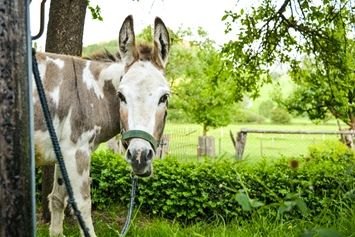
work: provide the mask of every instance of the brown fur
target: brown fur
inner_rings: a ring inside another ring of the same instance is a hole
[[[76,160],[77,170],[80,175],[82,175],[84,171],[85,171],[89,170],[90,162],[90,156],[86,153],[79,150],[76,153]]]
[[[91,183],[89,179],[89,182],[84,181],[82,186],[81,189],[81,195],[82,195],[84,200],[87,200],[90,196],[90,183]]]
[[[121,61],[121,57],[119,53],[114,54],[110,52],[105,48],[104,50],[98,51],[94,53],[91,55],[83,57],[83,59],[94,61],[107,62],[119,62]],[[138,59],[142,61],[151,61],[156,58],[154,57],[153,56],[153,50],[152,45],[151,45],[147,43],[140,43],[137,45],[138,55]],[[155,65],[157,65],[156,62]]]
[[[91,55],[83,57],[83,59],[94,61],[107,62],[119,62],[121,61],[121,57],[119,53],[114,54],[110,52],[105,48],[104,50],[98,51],[94,53]]]
[[[45,89],[49,93],[61,83],[59,94],[60,96],[58,109],[50,96],[47,96],[49,108],[52,118],[57,116],[61,122],[69,113],[69,109],[72,108],[71,121],[72,132],[71,137],[72,142],[76,143],[78,139],[83,133],[94,129],[95,125],[103,127],[96,137],[99,141],[105,141],[114,136],[120,131],[119,126],[119,122],[111,123],[107,126],[101,126],[106,121],[119,121],[119,102],[117,97],[111,95],[116,95],[116,90],[110,81],[105,81],[103,89],[104,99],[98,100],[96,94],[91,92],[93,89],[88,90],[83,81],[83,71],[86,66],[86,60],[76,57],[60,55],[36,53],[38,61],[43,60],[48,56],[54,59],[58,58],[64,61],[64,68],[59,72],[58,66],[54,63],[48,62],[43,80]],[[44,121],[42,109],[40,103],[35,103],[34,108],[36,116],[34,121],[36,130],[46,131],[47,129]],[[90,73],[97,79],[101,71],[109,65],[110,63],[92,62],[90,66]],[[108,113],[106,104],[114,105],[108,109],[112,110]],[[38,100],[38,95],[35,90],[34,95]],[[52,73],[58,77],[50,77]],[[85,118],[93,118],[89,120],[85,120]]]

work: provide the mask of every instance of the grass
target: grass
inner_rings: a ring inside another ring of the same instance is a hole
[[[281,134],[266,134],[248,133],[243,159],[252,163],[259,161],[264,157],[272,159],[276,159],[283,156],[292,157],[307,156],[309,146],[325,139],[340,139],[340,135],[321,135]],[[266,130],[289,130],[312,131],[338,131],[338,126],[336,121],[329,121],[325,124],[317,125],[304,118],[297,118],[293,120],[293,124],[284,125],[280,125],[268,123],[260,124],[231,124],[226,127],[210,130],[207,135],[215,138],[215,153],[217,157],[223,156],[228,159],[236,159],[235,150],[229,133],[232,132],[234,137],[243,128]],[[164,134],[169,134],[170,138],[168,153],[173,156],[178,158],[182,161],[189,160],[197,160],[198,137],[202,135],[202,126],[194,124],[183,124],[167,122]],[[98,149],[106,149],[106,144],[101,144]]]
[[[350,212],[346,212],[340,207],[335,213],[331,210],[327,210],[320,216],[310,218],[287,220],[281,217],[277,218],[258,215],[256,211],[251,220],[231,220],[228,224],[221,216],[212,216],[209,220],[199,221],[192,224],[183,223],[158,217],[149,218],[139,213],[132,221],[130,228],[126,236],[143,237],[170,237],[174,236],[179,237],[232,237],[239,236],[248,237],[267,236],[284,237],[301,236],[305,231],[310,230],[327,231],[328,235],[317,235],[320,236],[337,236],[331,230],[339,232],[346,236],[355,236],[355,211]],[[111,207],[105,212],[93,211],[93,218],[97,236],[119,236],[125,220],[125,213],[120,211],[118,207]],[[73,219],[71,222],[65,221],[64,228],[64,234],[67,236],[80,236],[79,228]],[[37,236],[49,236],[48,224],[39,224],[37,228]]]
[[[340,139],[340,135],[312,135],[290,134],[266,134],[248,133],[247,137],[247,141],[244,153],[244,159],[254,162],[260,160],[265,156],[269,158],[277,158],[282,156],[292,157],[307,156],[309,146],[319,141],[326,139]],[[287,125],[263,124],[232,124],[225,127],[208,131],[208,136],[213,136],[215,139],[215,152],[217,156],[223,155],[228,158],[235,158],[235,150],[229,134],[231,130],[235,138],[237,132],[244,128],[266,130],[290,130],[313,131],[338,131],[338,127],[335,121],[330,121],[324,125],[317,125],[312,123],[305,119],[298,118],[297,123]],[[183,160],[190,159],[197,159],[197,154],[198,136],[202,136],[202,127],[194,124],[180,124],[167,122],[165,130],[165,134],[170,134],[169,151],[170,154]]]
[[[207,220],[200,220],[193,223],[186,223],[165,219],[161,217],[156,217],[146,216],[139,212],[132,221],[127,237],[166,237],[170,236],[183,237],[233,237],[237,236],[250,237],[262,237],[266,236],[285,237],[301,236],[307,230],[318,230],[321,234],[309,235],[310,236],[338,236],[326,229],[336,230],[346,236],[355,236],[355,209],[345,207],[340,203],[335,210],[325,209],[322,215],[300,219],[275,218],[273,215],[266,214],[262,215],[255,213],[250,220],[229,220],[228,222],[220,216],[213,216]],[[196,159],[196,148],[197,138],[202,132],[202,128],[197,125],[183,125],[168,123],[166,126],[166,133],[171,134],[172,138],[170,143],[171,153],[181,154],[181,160],[188,159]],[[222,142],[222,150],[230,153],[232,159],[234,149],[229,136],[229,129],[235,133],[243,127],[258,129],[302,130],[313,130],[336,131],[338,127],[334,121],[326,125],[316,125],[305,122],[301,124],[285,125],[260,124],[238,125],[231,125],[226,128],[213,130],[208,134],[215,136],[217,142],[220,138]],[[119,236],[120,232],[124,225],[127,209],[126,207],[113,206],[103,211],[93,210],[93,216],[94,224],[97,236]],[[300,145],[303,140],[313,144],[314,138],[302,138],[301,135],[293,135],[289,137],[279,135],[273,138],[263,135],[262,140],[262,144],[264,152],[271,151],[273,155],[267,158],[280,157],[279,154],[289,151],[289,156],[297,156],[303,152],[307,152]],[[260,149],[260,135],[256,134],[249,134],[246,151],[245,159],[255,161],[261,160]],[[69,237],[72,236],[81,236],[76,221],[71,221],[65,221],[64,228],[64,234]],[[49,236],[49,225],[38,222],[37,229],[37,236]],[[185,146],[190,148],[192,153],[189,158],[183,158],[187,153],[188,150],[178,150]],[[328,235],[322,234],[320,230],[327,230]],[[98,149],[105,149],[105,144],[102,144]],[[323,139],[321,135],[316,139]],[[175,142],[173,136],[178,137]],[[218,148],[218,141],[215,146]],[[271,145],[274,140],[274,146]]]

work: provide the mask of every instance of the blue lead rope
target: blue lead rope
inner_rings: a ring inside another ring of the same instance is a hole
[[[132,213],[135,202],[134,200],[135,198],[135,193],[137,186],[137,180],[136,176],[133,176],[132,179],[132,187],[130,199],[130,205],[126,220],[125,224],[122,230],[120,237],[124,237],[128,229],[130,224],[131,218]]]

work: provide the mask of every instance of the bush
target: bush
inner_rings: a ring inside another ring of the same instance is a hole
[[[278,124],[289,124],[291,121],[291,116],[285,111],[279,108],[274,108],[276,109],[271,110],[271,114],[270,116],[271,122]]]
[[[142,212],[149,215],[156,215],[179,220],[193,220],[205,219],[215,215],[220,215],[227,219],[234,218],[240,219],[250,218],[254,212],[246,211],[244,207],[265,205],[256,211],[261,215],[265,212],[276,217],[280,215],[280,210],[290,211],[292,207],[304,202],[308,208],[308,216],[318,215],[325,210],[335,210],[341,204],[350,209],[355,198],[354,185],[355,181],[354,154],[346,149],[340,144],[326,141],[323,145],[319,144],[310,147],[311,159],[307,158],[288,159],[284,157],[275,162],[269,162],[265,160],[252,166],[221,159],[208,159],[204,162],[179,162],[171,157],[154,160],[154,175],[150,178],[139,179],[136,201]],[[130,167],[122,157],[109,151],[101,151],[92,154],[91,175],[93,179],[91,192],[93,208],[105,209],[113,205],[127,206],[129,203],[131,188]],[[282,214],[287,218],[300,217],[304,212],[297,210]]]
[[[321,162],[330,160],[336,162],[345,162],[354,161],[355,156],[354,155],[354,150],[350,149],[343,143],[338,140],[326,140],[319,143],[314,144],[310,146],[309,147],[309,157],[313,159],[317,162]]]
[[[185,123],[192,122],[188,119],[190,118],[180,109],[169,108],[168,111],[167,117],[167,121],[171,122],[180,123]]]
[[[242,123],[262,123],[265,121],[265,117],[258,115],[255,113],[249,110],[245,109],[238,109],[234,117],[233,122]]]
[[[271,110],[273,109],[274,105],[274,103],[270,100],[266,100],[268,101],[262,101],[259,106],[259,114],[262,116],[269,118],[271,114]]]
[[[195,220],[208,218],[216,214],[221,215],[227,219],[232,218],[244,219],[250,217],[251,212],[244,211],[238,199],[238,194],[247,192],[254,203],[276,206],[278,208],[259,209],[270,213],[274,213],[275,217],[279,214],[278,209],[286,203],[290,203],[296,196],[304,201],[308,207],[308,215],[319,215],[324,208],[336,207],[340,201],[344,200],[345,193],[352,191],[355,180],[355,175],[353,171],[347,172],[349,164],[341,163],[334,163],[330,158],[322,163],[300,158],[289,161],[285,158],[272,164],[264,162],[253,166],[249,166],[239,163],[236,168],[236,163],[225,160],[208,160],[204,163],[188,162],[182,163],[173,158],[169,157],[165,159],[154,161],[154,177],[139,180],[136,200],[142,212],[151,215],[156,215],[184,220]],[[93,182],[92,187],[92,201],[95,207],[102,209],[106,208],[110,204],[128,205],[130,194],[130,169],[123,158],[108,151],[93,154],[92,171]],[[290,216],[301,216],[300,210],[286,214]],[[298,165],[289,165],[296,162]]]
[[[96,152],[92,154],[91,159],[91,170],[92,184],[91,188],[92,200],[93,207],[96,207],[100,209],[103,209],[108,206],[114,204],[120,204],[127,205],[129,198],[129,194],[131,190],[130,168],[125,160],[116,153],[109,151],[102,150],[101,152]]]

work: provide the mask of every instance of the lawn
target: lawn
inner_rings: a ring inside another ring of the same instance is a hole
[[[297,219],[291,219],[269,215],[267,211],[260,214],[256,211],[251,212],[252,218],[248,220],[226,220],[220,216],[213,216],[206,220],[202,220],[191,223],[184,223],[169,219],[158,217],[145,216],[138,211],[134,212],[134,217],[127,236],[144,237],[166,237],[171,236],[182,237],[187,236],[196,237],[203,237],[266,236],[284,237],[282,236],[343,236],[331,231],[336,231],[348,236],[355,236],[355,210],[351,212],[340,203],[336,210],[325,209],[321,215],[312,218],[308,217]],[[256,162],[262,159],[261,146],[265,157],[279,158],[281,153],[287,156],[297,156],[307,153],[307,146],[323,139],[323,135],[303,135],[283,135],[279,134],[271,135],[249,134],[245,154],[245,160]],[[215,136],[216,142],[216,151],[218,155],[220,149],[227,159],[233,159],[234,148],[229,136],[229,130],[232,130],[234,134],[244,127],[255,129],[284,130],[336,131],[338,128],[335,121],[329,123],[325,125],[315,125],[305,121],[301,123],[286,125],[260,124],[243,124],[230,125],[225,128],[209,131],[209,135]],[[170,150],[171,155],[180,157],[181,162],[188,159],[197,159],[196,155],[197,139],[202,133],[201,126],[189,124],[166,123],[165,133],[171,135]],[[121,230],[124,225],[127,207],[112,206],[104,211],[93,210],[93,218],[97,236],[119,236]],[[63,233],[67,236],[81,236],[75,220],[65,221]],[[37,236],[49,236],[49,226],[39,221],[37,227]],[[310,230],[319,231],[317,235],[302,235]],[[98,149],[105,149],[104,143]],[[325,139],[333,136],[327,135]]]
[[[263,158],[261,157],[275,158],[283,156],[292,157],[297,157],[301,155],[306,156],[310,145],[325,139],[340,139],[340,135],[324,135],[280,134],[268,134],[248,133],[246,145],[244,153],[244,159],[254,162]],[[331,121],[324,125],[316,125],[304,119],[297,119],[294,124],[284,125],[279,125],[267,123],[263,124],[231,124],[226,127],[212,130],[208,132],[207,136],[213,136],[215,140],[215,152],[218,157],[223,155],[227,158],[235,158],[235,150],[229,134],[231,130],[235,138],[237,132],[244,128],[263,130],[281,130],[314,131],[338,131],[338,127],[335,121]],[[197,154],[198,136],[202,136],[202,127],[194,124],[180,124],[167,122],[165,129],[165,134],[170,134],[169,153],[170,154],[181,159],[197,159]]]
[[[228,223],[220,216],[214,216],[207,220],[188,224],[162,218],[158,217],[150,218],[139,214],[133,219],[129,230],[126,237],[170,237],[174,236],[179,237],[237,237],[235,236],[252,237],[293,237],[306,236],[307,231],[314,230],[320,233],[318,236],[325,237],[330,236],[334,237],[341,236],[355,236],[355,217],[354,213],[344,213],[340,207],[335,213],[330,210],[326,210],[322,215],[315,218],[309,218],[289,220],[281,218],[274,218],[259,215],[255,212],[253,217],[250,221],[233,220]],[[117,207],[112,207],[105,212],[93,211],[93,217],[95,229],[97,236],[101,236],[108,237],[119,236],[120,232],[123,227],[125,220],[125,213]],[[80,237],[79,228],[74,220],[64,222],[64,235],[71,237]],[[49,236],[49,226],[45,224],[39,224],[37,227],[37,237],[45,237]],[[337,235],[340,233],[344,235]]]

